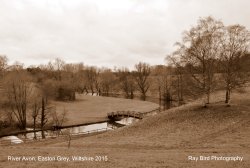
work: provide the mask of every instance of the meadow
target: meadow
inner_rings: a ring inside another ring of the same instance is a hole
[[[55,101],[52,103],[56,106],[56,110],[58,114],[62,114],[65,109],[66,113],[66,119],[63,125],[73,125],[89,123],[98,122],[107,120],[107,113],[111,112],[120,111],[128,111],[145,112],[153,110],[159,107],[158,106],[158,105],[154,103],[143,101],[127,99],[107,97],[97,96],[92,96],[81,94],[77,94],[76,97],[76,101]]]
[[[201,102],[198,100],[191,103],[164,111],[154,116],[146,118],[132,125],[101,134],[83,138],[72,139],[70,148],[67,147],[68,142],[62,139],[58,140],[51,140],[13,146],[3,147],[0,152],[0,158],[1,166],[6,167],[63,167],[174,167],[219,167],[232,168],[239,167],[248,168],[250,164],[250,104],[250,95],[249,97],[250,88],[247,88],[244,93],[233,93],[233,101],[229,108],[221,101],[224,95],[221,91],[212,96],[212,103],[206,108],[201,107]],[[62,156],[71,158],[72,156],[93,157],[99,156],[108,158],[108,161],[73,161],[72,158],[69,162],[63,161],[39,162],[30,161],[20,162],[10,161],[6,160],[8,155],[17,156]],[[194,161],[188,160],[189,155],[197,157],[202,156],[239,156],[243,157],[243,161]]]

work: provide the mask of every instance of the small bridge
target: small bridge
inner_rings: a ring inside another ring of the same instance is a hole
[[[111,112],[107,114],[108,118],[112,120],[116,119],[114,118],[128,117],[132,117],[140,119],[144,118],[143,117],[143,113],[132,111],[118,111],[114,112]]]
[[[112,120],[113,120],[126,117],[131,117],[135,118],[142,119],[150,113],[157,112],[159,111],[159,108],[153,110],[152,111],[144,112],[126,111],[121,111],[111,112],[107,114],[108,118]]]

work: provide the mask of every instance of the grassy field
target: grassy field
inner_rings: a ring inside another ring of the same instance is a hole
[[[66,110],[66,114],[63,126],[71,125],[75,125],[82,124],[98,122],[108,120],[107,115],[108,112],[123,111],[128,111],[145,112],[153,110],[159,107],[159,105],[151,102],[136,100],[117,98],[108,97],[94,96],[89,96],[81,94],[76,94],[76,101],[70,101],[66,102],[60,101],[53,101],[52,104],[55,105],[57,112],[59,116]],[[0,134],[7,134],[11,132],[18,132],[17,128],[6,128],[8,129],[1,130]],[[32,116],[29,112],[27,116],[27,121],[28,127],[33,127],[33,120]],[[0,113],[2,112],[0,108]],[[49,120],[52,121],[52,119]]]
[[[64,125],[82,124],[84,123],[102,121],[106,119],[107,119],[107,114],[108,112],[117,111],[130,111],[145,112],[158,108],[158,105],[154,103],[143,101],[127,99],[117,98],[107,97],[95,96],[79,95],[79,93],[76,97],[77,100],[73,102],[63,102],[57,101],[52,103],[56,105],[56,109],[58,113],[62,113],[65,109],[67,112],[66,117],[67,119]]]
[[[71,146],[68,150],[66,140],[50,140],[46,141],[1,148],[0,153],[0,167],[57,167],[131,167],[180,167],[184,168],[189,167],[204,167],[233,168],[240,167],[249,168],[250,163],[250,90],[249,87],[245,93],[233,93],[232,107],[226,107],[223,102],[223,94],[219,93],[212,97],[213,101],[208,108],[202,108],[199,101],[165,111],[159,114],[142,120],[142,121],[129,126],[102,134],[84,138],[79,138],[71,141]],[[75,156],[107,156],[109,161],[91,162],[93,161],[64,162],[60,161],[46,162],[16,162],[7,160],[7,155],[18,156],[64,156],[68,157]],[[188,160],[188,156],[239,156],[243,157],[243,162],[235,161],[192,161]]]

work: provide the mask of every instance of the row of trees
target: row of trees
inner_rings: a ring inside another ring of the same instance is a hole
[[[222,22],[211,17],[206,17],[199,20],[197,25],[193,27],[188,31],[185,31],[181,42],[176,43],[177,47],[176,51],[166,58],[171,61],[178,70],[180,75],[184,73],[191,76],[193,86],[202,93],[200,94],[206,95],[206,100],[204,100],[204,105],[209,103],[211,93],[216,90],[216,85],[221,82],[226,93],[225,100],[226,104],[230,102],[230,96],[233,89],[243,86],[247,82],[248,69],[244,68],[244,58],[246,58],[247,50],[249,46],[250,38],[250,33],[245,27],[237,24],[235,25],[225,26]]]
[[[148,77],[150,76],[151,68],[149,64],[141,62],[135,65],[135,71],[130,71],[126,68],[121,68],[114,71],[114,70],[107,68],[99,68],[92,66],[85,66],[81,63],[71,64],[67,64],[61,59],[58,58],[51,62],[46,65],[42,65],[38,67],[31,67],[27,69],[33,76],[37,77],[39,82],[47,88],[48,93],[50,96],[60,100],[64,100],[67,94],[62,94],[68,90],[72,91],[71,93],[79,92],[80,93],[85,93],[93,95],[111,96],[115,93],[119,93],[123,92],[126,98],[134,98],[134,92],[140,93],[143,100],[147,99],[146,98],[146,94],[149,88],[149,84]]]
[[[114,73],[111,69],[105,68],[100,69],[95,67],[83,66],[83,63],[75,64],[67,64],[62,60],[58,58],[46,65],[35,67],[24,68],[23,64],[17,63],[10,65],[7,64],[7,57],[1,55],[1,61],[3,66],[1,66],[1,82],[2,92],[1,105],[5,112],[6,113],[1,113],[1,119],[4,114],[8,118],[8,122],[17,121],[19,128],[24,129],[27,127],[27,118],[32,118],[34,130],[37,127],[43,128],[50,120],[56,122],[55,107],[49,105],[50,100],[56,99],[57,100],[75,100],[75,92],[84,93],[82,92],[94,94],[109,96],[109,94],[117,90],[119,86],[118,81],[120,79],[122,73],[131,73],[128,71],[121,71]],[[147,89],[143,89],[146,82],[145,78],[141,87],[145,98]],[[150,69],[148,64],[143,63],[139,63],[140,67],[142,67]],[[135,84],[134,82],[130,85],[132,89],[131,94],[133,95]],[[133,75],[133,79],[137,79],[137,75]],[[51,112],[52,108],[54,112]]]

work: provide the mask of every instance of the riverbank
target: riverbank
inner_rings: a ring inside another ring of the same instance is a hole
[[[234,93],[231,107],[227,107],[221,100],[223,95],[214,95],[212,103],[206,108],[202,108],[199,101],[165,111],[129,126],[94,136],[72,140],[70,148],[67,148],[68,142],[64,140],[53,140],[7,147],[3,147],[0,152],[0,163],[5,167],[38,167],[72,167],[161,167],[209,167],[232,168],[240,167],[241,168],[248,168],[250,164],[250,133],[250,88],[244,94]],[[107,156],[109,161],[75,161],[65,162],[61,161],[55,162],[16,162],[7,160],[7,155],[20,156],[62,156],[66,157],[79,156],[93,157],[98,156]],[[212,156],[222,157],[235,156],[243,157],[243,161],[216,161],[212,160],[204,161],[200,161],[188,160],[189,156],[198,157],[203,156],[207,157]]]
[[[107,117],[107,113],[111,112],[120,111],[129,111],[142,112],[146,112],[157,109],[159,106],[156,104],[151,102],[136,100],[117,98],[97,96],[92,96],[81,94],[76,94],[76,101],[70,101],[66,102],[60,101],[53,101],[52,104],[55,105],[57,113],[59,115],[66,111],[65,121],[63,123],[62,128],[81,125],[86,125],[98,123],[105,122],[109,120]],[[9,128],[1,130],[0,137],[10,135],[21,133],[27,133],[33,131],[20,130],[16,127],[17,128]],[[28,124],[32,129],[32,120],[31,116],[28,116]],[[52,129],[48,124],[44,130],[48,130]],[[36,129],[39,131],[39,128]]]

